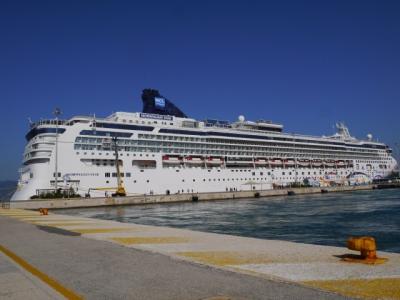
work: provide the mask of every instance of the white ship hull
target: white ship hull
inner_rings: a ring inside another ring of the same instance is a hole
[[[105,119],[96,119],[89,117],[76,117],[57,125],[52,121],[43,121],[34,125],[27,136],[28,142],[25,149],[18,187],[12,198],[13,201],[30,199],[33,195],[39,195],[55,188],[56,150],[56,136],[58,137],[57,146],[57,164],[58,178],[57,187],[63,190],[71,190],[83,196],[89,193],[91,197],[102,197],[113,192],[117,186],[117,182],[114,151],[110,145],[110,137],[118,136],[118,150],[123,184],[128,195],[143,194],[163,194],[237,191],[271,189],[276,185],[283,186],[295,183],[302,183],[307,179],[323,186],[327,184],[355,184],[351,174],[360,174],[366,178],[363,182],[386,177],[396,168],[397,163],[391,155],[390,149],[382,143],[356,140],[348,136],[320,137],[311,137],[299,135],[290,135],[278,132],[279,125],[264,123],[247,123],[242,120],[227,128],[212,126],[187,118],[161,115],[137,113],[116,113]]]

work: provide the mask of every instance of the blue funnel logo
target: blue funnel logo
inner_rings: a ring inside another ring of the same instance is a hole
[[[164,109],[165,107],[165,100],[166,99],[162,98],[155,97],[155,107],[157,108]]]

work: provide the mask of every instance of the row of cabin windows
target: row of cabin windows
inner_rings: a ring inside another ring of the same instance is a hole
[[[126,147],[120,150],[131,151],[140,151],[145,152],[146,150],[149,152],[161,152],[177,154],[204,154],[225,155],[232,154],[239,155],[246,154],[250,156],[256,155],[252,152],[245,152],[241,153],[237,152],[231,153],[233,151],[212,151],[204,150],[200,151],[195,149],[190,150],[186,149],[180,149],[166,148],[161,151],[161,148],[156,148],[148,147],[145,149]],[[318,151],[298,151],[288,150],[289,152],[296,153],[295,155],[299,157],[318,157],[323,156],[326,158],[338,158],[337,154],[334,155],[326,153],[322,153],[318,154]],[[285,152],[281,149],[269,149],[270,153],[262,152],[258,152],[257,155],[265,156],[272,155],[272,150],[277,153],[273,155],[278,155],[278,152]],[[94,146],[75,145],[75,150],[96,150]],[[99,147],[97,155],[102,155],[102,151],[107,151],[106,149],[101,149],[100,150],[101,146],[96,146]],[[349,159],[353,158],[342,152],[340,155],[344,154],[346,155],[340,158]],[[364,155],[359,153],[360,154],[350,154],[353,156],[358,155],[356,156]],[[83,155],[87,155],[89,152],[83,152]],[[130,154],[126,152],[126,156],[130,156]],[[95,155],[95,152],[91,152],[92,155]],[[105,155],[111,155],[107,152],[106,152]],[[80,155],[80,152],[76,152],[76,154]],[[123,153],[120,153],[120,156],[123,156]],[[116,155],[113,152],[112,155]],[[134,153],[133,156],[137,156]],[[82,146],[83,148],[77,147]],[[290,155],[287,155],[283,157],[289,156]],[[154,157],[154,154],[151,155]],[[142,156],[141,154],[138,156]],[[305,154],[298,154],[303,153]],[[148,156],[148,154],[145,155]]]
[[[116,172],[110,173],[111,172],[106,172],[105,175],[105,177],[117,177],[117,173]],[[129,172],[123,173],[125,172],[121,172],[120,175],[122,177],[131,177],[131,173]]]
[[[256,177],[250,178],[236,178],[237,181],[238,180],[252,180],[250,179],[257,180],[267,180],[267,177],[263,178],[261,177],[254,178]],[[117,173],[115,172],[111,173],[106,171],[105,176],[105,177],[109,178],[110,177],[117,177]],[[121,177],[131,177],[131,173],[129,172],[125,172],[127,173],[120,172]],[[299,172],[293,172],[294,174],[291,172],[289,172],[288,175],[299,175]],[[227,179],[223,178],[222,181],[229,181],[232,180],[234,182],[235,178],[231,179],[227,178]],[[340,172],[340,175],[346,174],[349,172]],[[218,177],[218,179],[214,178],[213,181],[217,181],[221,181]],[[286,173],[282,171],[282,176],[286,175]],[[301,175],[306,175],[305,172],[301,172]],[[263,172],[260,172],[260,175],[263,176]],[[317,175],[317,172],[314,172],[313,175]],[[319,172],[319,176],[320,175],[324,174],[321,172]],[[193,182],[196,182],[196,179],[192,179]],[[271,172],[266,173],[270,176]],[[255,172],[253,172],[252,175],[255,176]],[[308,172],[308,175],[311,175],[311,172]],[[182,182],[185,182],[185,179],[182,179]],[[203,178],[203,182],[207,181]],[[208,181],[212,181],[211,179],[208,179]],[[329,173],[325,172],[325,175]],[[283,177],[279,177],[280,180]],[[288,178],[292,180],[292,177]],[[134,180],[134,183],[136,183],[136,180]],[[58,175],[61,176],[61,175],[62,174]],[[149,182],[149,180],[146,181]]]
[[[226,178],[228,179],[223,178],[222,181],[229,181],[250,180],[265,180],[269,179],[267,177],[263,178],[256,178],[252,177],[254,178]],[[208,180],[209,182],[214,181],[221,181],[221,179],[220,178],[216,179],[218,178],[211,179],[209,178]],[[192,179],[193,182],[196,182],[196,179]],[[182,179],[182,182],[185,182],[185,179]],[[206,179],[203,179],[203,182],[206,182]]]
[[[297,157],[315,157],[332,158],[351,159],[356,156],[371,155],[375,155],[375,152],[367,151],[358,151],[353,153],[345,151],[338,153],[335,151],[331,151],[323,149],[313,150],[301,150],[293,148],[275,148],[239,147],[234,148],[227,146],[208,146],[204,145],[200,147],[195,145],[191,146],[184,146],[169,144],[167,145],[139,145],[138,147],[120,146],[120,151],[133,152],[137,151],[142,152],[155,152],[160,153],[160,152],[176,154],[197,154],[220,155],[246,155],[251,156],[256,155],[261,156],[278,155],[281,153],[286,153],[285,157],[289,157],[294,155]],[[87,150],[108,151],[112,150],[109,148],[105,148],[99,145],[98,146],[92,145],[75,145],[75,150]]]
[[[383,159],[379,161],[365,160],[356,160],[357,163],[376,163],[389,162],[389,159]]]
[[[340,150],[346,153],[346,152],[369,153],[374,154],[379,153],[375,150],[342,148],[338,149],[334,147],[304,145],[298,144],[293,145],[289,144],[262,143],[243,141],[229,141],[225,140],[219,141],[202,141],[204,144],[181,143],[184,142],[191,142],[195,141],[195,138],[185,137],[179,137],[157,136],[158,139],[169,139],[175,141],[173,142],[152,141],[144,140],[139,140],[121,139],[118,144],[122,151],[125,148],[125,151],[133,151],[132,147],[124,147],[126,145],[139,145],[146,146],[150,150],[155,150],[149,148],[156,147],[180,147],[198,149],[209,149],[232,150],[251,150],[266,151],[265,146],[269,150],[276,152],[281,152],[285,150],[292,152],[296,150],[300,153],[306,153],[322,151],[328,151],[328,152]],[[75,149],[89,150],[97,148],[99,150],[105,150],[101,140],[102,139],[95,138],[77,137],[76,142],[81,144],[75,144]],[[301,150],[302,148],[313,149],[315,150]],[[151,152],[159,152],[162,150],[158,149]],[[142,134],[139,134],[139,138],[141,138]],[[177,140],[183,142],[175,142]]]
[[[196,135],[186,136],[172,136],[162,135],[142,134],[138,134],[139,138],[152,139],[163,139],[167,138],[175,140],[184,140],[205,141],[209,143],[240,143],[245,142],[253,144],[261,144],[265,143],[265,137],[266,136],[240,135],[240,137],[249,138],[260,138],[264,141],[245,141],[234,139],[229,140],[216,138],[202,138],[194,137],[201,132],[192,132]],[[351,145],[340,142],[340,143],[329,141],[313,140],[295,139],[291,138],[273,137],[266,138],[269,142],[274,141],[296,142],[312,144],[318,144],[318,146],[328,147],[342,149],[346,146],[354,148],[373,149],[376,151],[383,152],[387,151],[387,147],[383,145]],[[116,128],[127,129],[125,125],[118,126],[116,123],[114,126],[104,126],[110,128]],[[222,134],[225,136],[238,137],[238,134]],[[87,139],[91,139],[84,137],[78,137],[76,141]],[[147,124],[158,123],[157,121],[148,121]],[[167,122],[159,122],[162,124],[167,125]],[[142,124],[145,124],[145,121],[142,121]],[[149,128],[153,129],[153,127],[147,127]],[[170,131],[171,133],[171,129],[166,129]],[[171,126],[174,123],[170,123]],[[178,133],[182,133],[181,131]],[[186,133],[190,133],[189,131]]]
[[[190,136],[178,136],[146,134],[138,134],[138,138],[151,139],[165,139],[185,141],[191,141],[213,143],[245,144],[258,145],[263,145],[269,142],[270,143],[276,141],[295,142],[295,146],[302,145],[296,142],[302,143],[315,144],[319,147],[334,149],[343,149],[344,147],[351,148],[350,150],[355,151],[360,148],[365,149],[373,149],[376,151],[382,152],[386,150],[386,146],[378,145],[380,146],[360,145],[347,145],[344,143],[337,143],[329,141],[297,139],[296,141],[291,138],[271,137],[267,138],[268,142],[264,141],[253,141],[233,139],[221,139],[212,137],[208,138],[202,138]],[[227,137],[238,137],[238,134],[228,134],[222,134]],[[250,135],[242,135],[239,137],[246,138],[253,138],[256,136]],[[287,143],[277,142],[283,145],[287,145]],[[262,135],[256,137],[263,139]],[[196,133],[191,131],[191,133],[196,134]]]
[[[318,172],[313,172],[313,174],[310,173],[312,172],[301,172],[301,175],[323,175],[323,174],[327,175],[329,173],[327,172],[319,172],[319,174],[316,173]],[[106,172],[105,175],[105,177],[117,177],[117,173],[116,172],[110,173],[111,172]],[[123,173],[125,172],[122,172],[120,173],[121,177],[131,177],[131,173],[129,172]],[[300,172],[288,172],[288,175],[300,175]],[[346,171],[346,172],[341,171],[339,174],[341,175],[346,174],[350,173]],[[264,172],[259,172],[260,176],[264,176]],[[256,172],[252,172],[252,176],[256,176]],[[267,175],[271,176],[271,172],[267,172]],[[282,172],[282,176],[286,175],[286,172]],[[195,180],[196,179],[193,179],[193,183]],[[61,176],[61,173],[58,174],[60,174],[59,177]],[[184,182],[184,178],[182,181]],[[205,181],[205,180],[206,179],[202,180]],[[225,180],[226,179],[222,180],[225,181]],[[227,179],[228,181],[230,180],[228,179]],[[180,170],[175,170],[178,171]]]
[[[129,122],[130,123],[142,124],[146,124],[146,123],[150,125],[151,124],[158,124],[158,121],[146,121],[148,122],[141,120],[143,121],[135,120],[135,121],[131,119],[122,119],[122,122],[125,123]],[[160,124],[164,125],[168,125],[167,122],[163,121],[160,121]],[[172,126],[175,124],[172,122],[170,122],[169,125]]]
[[[151,155],[147,154],[143,155],[141,154],[135,155],[137,154],[132,154],[132,156],[136,157],[134,156],[144,157],[144,156],[148,157]],[[94,153],[96,152],[91,152],[91,155],[96,155],[94,154],[102,155],[102,152]],[[114,151],[113,153],[106,152],[105,155],[110,155],[115,156],[115,155]],[[124,154],[123,153],[119,153],[119,156],[124,156]],[[81,153],[84,155],[85,155],[89,154],[86,152]],[[128,154],[127,152],[126,156],[130,156],[129,152]],[[76,152],[77,155],[81,154],[79,153],[81,152]],[[153,154],[150,156],[155,157],[155,155]]]
[[[222,181],[238,181],[255,180],[262,180],[266,181],[269,179],[266,177],[264,178],[235,178],[227,179],[223,178]],[[301,179],[303,178],[288,177],[290,178],[278,177],[274,179],[281,180],[292,180]],[[214,182],[219,181],[220,183],[221,179],[220,178],[216,179],[216,178],[212,179],[208,179],[209,182],[214,181]],[[146,180],[146,183],[149,183],[150,181],[151,180]],[[204,179],[203,178],[203,182],[205,182],[208,180]],[[133,183],[137,183],[137,180],[134,180]],[[196,180],[192,178],[193,182],[196,182]],[[182,178],[182,182],[185,182],[184,178],[183,180]],[[109,183],[109,181],[106,182]]]

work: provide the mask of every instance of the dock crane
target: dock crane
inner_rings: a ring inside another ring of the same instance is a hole
[[[118,144],[117,146],[118,139],[115,135],[112,139],[115,153],[115,161],[117,177],[117,187],[116,192],[112,195],[115,196],[126,196],[126,192],[124,187],[123,182],[121,178],[120,166],[119,165],[119,161]]]
[[[104,191],[111,190],[115,190],[115,192],[111,194],[113,195],[111,196],[118,196],[123,197],[121,196],[126,196],[126,191],[124,187],[120,170],[119,160],[118,145],[118,139],[116,136],[112,137],[112,148],[114,149],[115,157],[116,172],[117,178],[117,187],[105,187],[89,188],[87,195],[90,195],[90,191],[93,190],[106,190]]]

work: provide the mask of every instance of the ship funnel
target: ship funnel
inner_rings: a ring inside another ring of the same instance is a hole
[[[152,89],[144,89],[142,93],[143,108],[142,112],[147,113],[163,115],[168,115],[183,118],[187,118],[187,115],[185,114],[176,106],[169,100],[164,97],[160,94],[158,90]]]

